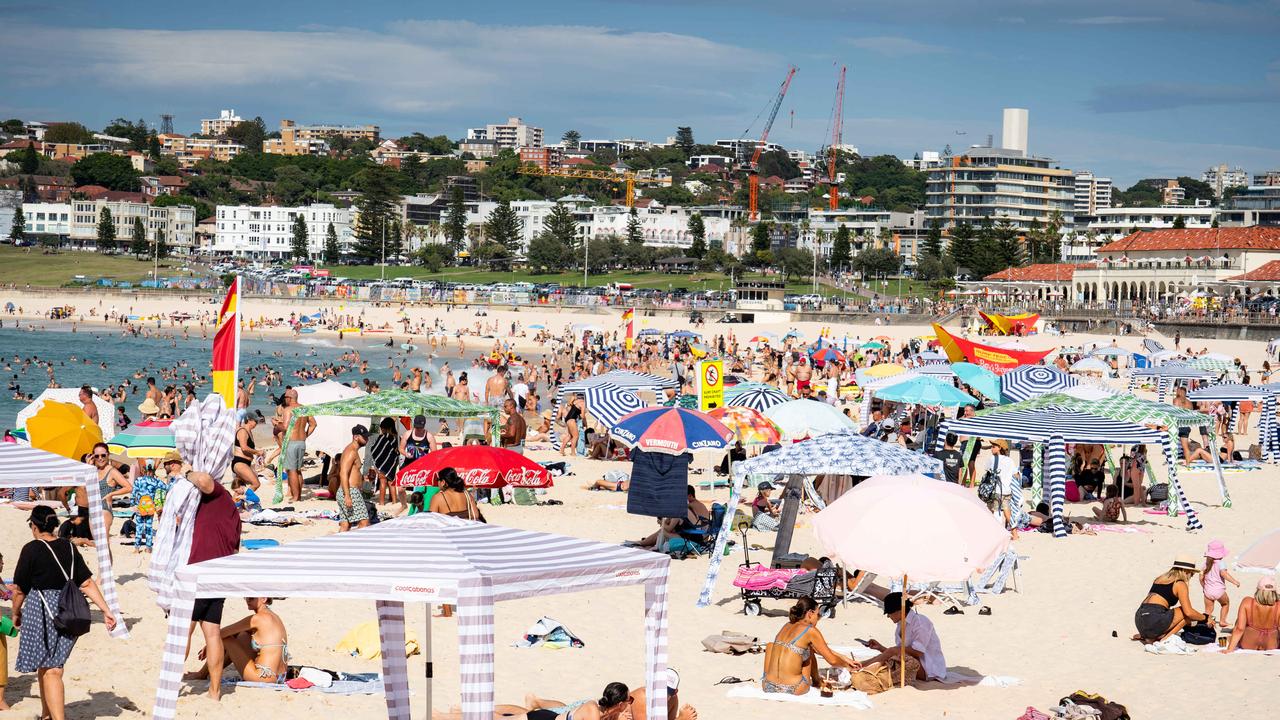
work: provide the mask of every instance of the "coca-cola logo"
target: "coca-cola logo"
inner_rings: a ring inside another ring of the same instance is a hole
[[[545,469],[524,467],[510,470],[503,476],[506,485],[514,487],[542,487],[548,484],[549,474]]]

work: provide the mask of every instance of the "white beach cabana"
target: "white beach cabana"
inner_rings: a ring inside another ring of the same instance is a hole
[[[44,390],[30,403],[17,413],[15,420],[15,427],[25,427],[28,420],[39,412],[44,406],[46,401],[64,402],[80,408],[79,387],[49,388]],[[95,393],[93,397],[93,402],[98,412],[98,425],[102,433],[103,441],[108,442],[113,438],[116,432],[116,410],[113,404],[101,398]]]
[[[175,717],[194,597],[285,597],[371,600],[376,603],[380,626],[385,698],[391,720],[410,719],[409,684],[405,651],[405,602],[426,603],[427,705],[431,704],[431,604],[457,605],[461,707],[464,720],[492,720],[494,709],[494,606],[497,602],[556,593],[638,585],[644,585],[644,624],[648,718],[667,716],[667,583],[670,559],[666,555],[583,539],[473,522],[426,512],[357,530],[189,565],[177,572],[177,594],[171,614],[152,717],[167,720]]]
[[[0,487],[70,487],[83,488],[86,493],[88,508],[101,508],[101,497],[96,470],[91,466],[25,445],[7,443],[0,445]],[[129,634],[120,608],[104,518],[101,512],[89,512],[90,527],[98,560],[97,580],[108,606],[119,622],[111,634],[118,638],[127,638]]]

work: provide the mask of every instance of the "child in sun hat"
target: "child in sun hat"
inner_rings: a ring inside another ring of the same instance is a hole
[[[1205,615],[1212,617],[1215,602],[1221,606],[1219,627],[1227,626],[1230,605],[1230,599],[1226,592],[1226,581],[1240,588],[1240,582],[1233,577],[1223,565],[1228,550],[1220,540],[1213,540],[1208,545],[1205,552],[1205,569],[1201,576],[1201,581],[1205,603]]]

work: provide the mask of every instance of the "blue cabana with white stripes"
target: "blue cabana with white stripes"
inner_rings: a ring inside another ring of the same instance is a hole
[[[1258,442],[1264,460],[1270,461],[1280,456],[1280,444],[1276,436],[1275,420],[1276,408],[1276,391],[1260,386],[1226,383],[1195,390],[1188,394],[1188,398],[1194,402],[1232,402],[1231,431],[1235,430],[1238,421],[1239,409],[1238,403],[1244,401],[1257,402],[1261,403],[1261,412],[1258,424]]]
[[[1173,452],[1168,434],[1145,426],[1079,412],[1049,408],[1035,410],[1009,411],[974,417],[949,420],[943,423],[940,433],[954,432],[960,436],[996,438],[1019,442],[1045,443],[1045,464],[1050,490],[1050,503],[1055,537],[1065,537],[1067,533],[1062,515],[1065,502],[1066,478],[1065,443],[1130,444],[1156,444],[1165,446],[1166,458]],[[1171,482],[1171,489],[1177,493],[1180,504],[1187,510],[1189,530],[1202,527],[1178,485]],[[1021,510],[1021,482],[1013,484],[1013,502]]]
[[[1131,393],[1135,389],[1139,378],[1150,378],[1155,379],[1157,386],[1157,398],[1159,402],[1165,402],[1168,390],[1182,382],[1193,381],[1213,382],[1218,377],[1216,373],[1176,363],[1172,363],[1160,366],[1134,369],[1130,374],[1128,389]]]

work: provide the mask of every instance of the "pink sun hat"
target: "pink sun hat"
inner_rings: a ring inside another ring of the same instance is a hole
[[[1208,545],[1205,552],[1206,557],[1218,560],[1224,559],[1228,553],[1226,546],[1219,540],[1213,540]]]

